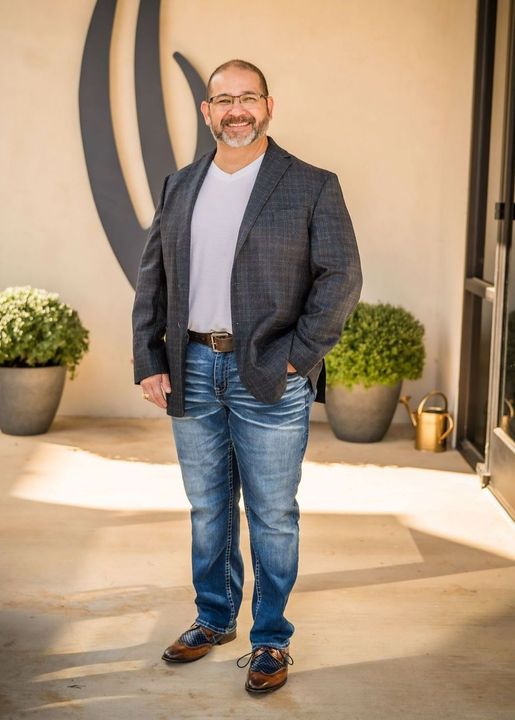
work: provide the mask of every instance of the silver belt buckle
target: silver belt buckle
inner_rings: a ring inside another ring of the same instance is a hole
[[[213,351],[217,352],[221,352],[223,351],[217,349],[216,344],[216,340],[218,339],[216,338],[221,339],[229,337],[230,333],[226,332],[213,332],[210,334],[211,338],[211,347]]]

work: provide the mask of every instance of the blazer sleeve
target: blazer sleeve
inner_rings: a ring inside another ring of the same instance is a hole
[[[305,377],[338,341],[347,318],[357,305],[362,287],[362,277],[360,259],[352,223],[346,207],[337,176],[331,172],[323,186],[314,209],[310,226],[310,253],[311,269],[314,280],[301,316],[298,320],[292,341],[289,360],[300,374]]]
[[[165,337],[167,314],[167,286],[163,260],[161,237],[161,219],[168,176],[165,180],[160,200],[153,219],[141,257],[136,287],[136,291],[132,314],[134,373],[134,382],[138,385],[145,378],[155,374],[168,373],[169,369],[166,356]]]

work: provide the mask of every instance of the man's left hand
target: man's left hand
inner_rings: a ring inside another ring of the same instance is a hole
[[[287,372],[290,373],[296,373],[297,371],[295,367],[290,363],[288,362]]]

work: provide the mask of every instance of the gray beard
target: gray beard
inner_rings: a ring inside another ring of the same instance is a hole
[[[256,140],[262,138],[266,133],[268,128],[269,122],[268,118],[266,118],[258,125],[253,125],[251,130],[247,136],[241,137],[238,136],[230,137],[223,126],[219,131],[215,131],[212,125],[209,126],[212,135],[215,141],[220,141],[232,148],[246,147]]]

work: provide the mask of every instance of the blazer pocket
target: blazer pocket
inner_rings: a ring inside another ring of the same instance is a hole
[[[275,207],[264,209],[260,216],[262,216],[273,221],[280,222],[290,222],[295,221],[308,223],[310,213],[309,208],[300,206],[298,207]]]
[[[264,232],[268,236],[276,239],[285,241],[294,238],[298,241],[303,238],[308,238],[309,232],[309,225],[307,211],[300,208],[291,208],[287,209],[269,210],[261,213],[256,222],[255,228],[260,231]]]

